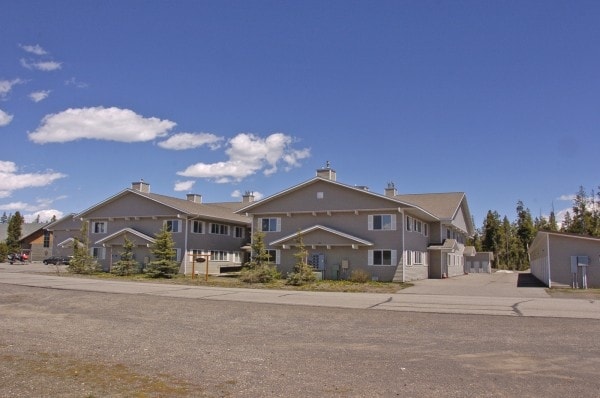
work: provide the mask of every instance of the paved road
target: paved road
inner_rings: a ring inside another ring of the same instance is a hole
[[[600,319],[600,300],[550,298],[544,289],[532,287],[522,288],[517,287],[517,273],[472,274],[449,279],[418,281],[415,286],[394,294],[338,293],[204,287],[143,283],[34,274],[37,266],[48,272],[48,267],[43,265],[11,266],[2,264],[0,268],[0,283],[27,286],[96,292],[153,295],[167,297],[175,297],[216,301],[235,301],[271,304],[382,310],[389,311],[513,316],[552,317],[582,319]]]

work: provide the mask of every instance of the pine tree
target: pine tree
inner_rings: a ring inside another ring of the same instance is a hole
[[[267,283],[280,278],[280,274],[277,270],[276,266],[272,263],[271,259],[264,242],[264,232],[254,232],[252,239],[252,254],[251,261],[245,263],[242,271],[240,275],[240,280],[247,283]]]
[[[0,218],[0,223],[4,223],[3,224],[8,222],[8,217],[5,211],[4,211],[2,216]]]
[[[123,252],[120,253],[120,260],[115,263],[111,269],[111,273],[123,276],[128,276],[136,272],[139,268],[139,263],[134,259],[134,255],[133,251],[134,247],[134,243],[125,236],[123,246]]]
[[[558,231],[558,226],[554,209],[552,209],[552,210],[549,217],[548,226],[548,231],[554,232]]]
[[[287,283],[288,284],[297,286],[316,281],[313,267],[307,263],[308,252],[304,245],[302,236],[299,233],[296,238],[296,244],[297,250],[294,254],[296,261],[293,272],[288,276]]]
[[[16,211],[15,215],[11,217],[8,223],[7,231],[6,244],[10,253],[20,253],[21,249],[20,242],[22,231],[22,224],[24,223],[24,219],[21,215],[19,211]]]
[[[485,219],[483,227],[483,231],[482,248],[484,251],[493,252],[496,265],[498,264],[498,254],[500,246],[500,217],[498,213],[494,211],[489,210]]]
[[[573,213],[572,222],[568,232],[586,235],[591,235],[593,230],[592,213],[589,208],[589,198],[583,186],[580,187],[574,199],[572,209]]]
[[[572,223],[572,219],[569,211],[566,211],[561,227],[561,232],[570,232],[571,230]]]
[[[174,243],[171,232],[164,226],[159,233],[155,235],[156,239],[151,249],[154,258],[155,259],[148,264],[147,272],[148,276],[155,278],[171,278],[177,274],[179,270],[179,264],[175,261],[176,255],[176,251],[174,247]]]
[[[73,257],[70,261],[67,270],[70,272],[78,274],[92,274],[100,271],[100,266],[94,257],[91,255],[89,247],[88,226],[87,222],[83,222],[80,231],[80,239],[74,239],[73,246]]]
[[[529,246],[534,239],[536,231],[533,222],[531,214],[529,209],[524,207],[523,202],[519,200],[517,203],[517,235],[519,244],[517,254],[517,264],[519,270],[524,270],[529,268],[528,253]]]

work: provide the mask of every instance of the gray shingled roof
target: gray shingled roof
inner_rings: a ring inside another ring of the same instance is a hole
[[[396,199],[416,205],[433,214],[441,219],[452,219],[461,204],[465,194],[461,192],[451,192],[449,193],[438,193],[416,194],[403,194],[394,196]]]
[[[23,223],[21,230],[21,239],[28,236],[33,233],[40,229],[49,224],[45,223]],[[0,223],[0,241],[6,240],[7,236],[8,223]]]

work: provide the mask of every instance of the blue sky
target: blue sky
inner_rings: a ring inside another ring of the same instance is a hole
[[[3,1],[0,16],[0,212],[22,212],[28,219],[79,212],[143,179],[151,184],[152,192],[181,197],[190,192],[202,194],[205,201],[236,201],[244,191],[253,191],[261,198],[309,179],[329,160],[342,183],[365,186],[381,194],[389,181],[402,193],[465,191],[478,228],[490,208],[514,220],[516,201],[522,200],[535,216],[571,207],[570,198],[582,184],[588,191],[600,185],[600,1],[307,1]]]

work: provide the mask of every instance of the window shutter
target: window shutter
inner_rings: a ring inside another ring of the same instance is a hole
[[[276,232],[281,232],[281,218],[277,218],[276,221]]]
[[[373,250],[368,250],[368,265],[373,265]]]
[[[278,248],[276,251],[276,265],[280,265],[281,261],[280,260],[281,256],[281,252]]]
[[[396,266],[397,264],[397,250],[391,250],[391,264],[392,266]]]
[[[373,230],[373,215],[368,215],[368,230]],[[370,265],[372,265],[371,263]]]
[[[395,214],[391,214],[391,230],[396,230],[396,216]]]

